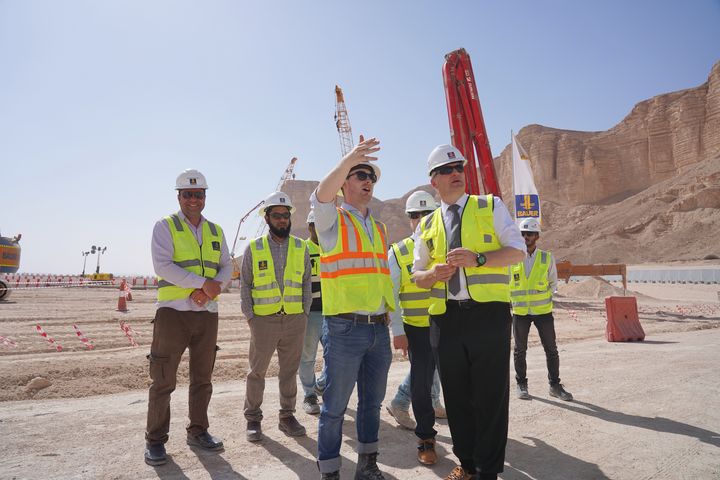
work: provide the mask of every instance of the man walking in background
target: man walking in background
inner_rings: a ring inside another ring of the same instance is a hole
[[[310,262],[305,242],[291,234],[291,215],[294,209],[289,197],[284,192],[274,192],[265,201],[259,213],[264,216],[270,232],[251,241],[243,255],[240,277],[241,309],[248,320],[251,333],[249,356],[250,371],[247,376],[244,414],[247,421],[246,435],[247,441],[256,442],[262,439],[262,409],[266,373],[273,355],[277,350],[279,367],[278,377],[280,404],[278,428],[288,436],[303,436],[307,432],[294,416],[297,391],[296,376],[302,351],[308,312],[311,305]]]
[[[209,422],[207,412],[212,393],[211,379],[217,350],[218,314],[217,299],[223,285],[230,280],[232,273],[231,259],[222,229],[202,216],[208,187],[204,174],[190,168],[177,176],[176,187],[180,211],[157,222],[153,230],[151,251],[154,269],[158,277],[158,307],[154,320],[152,345],[148,357],[152,382],[149,393],[146,433],[145,462],[150,465],[161,465],[167,462],[165,447],[170,427],[170,397],[176,386],[177,369],[184,351],[189,348],[189,362],[190,382],[188,397],[190,422],[187,427],[187,444],[216,452],[223,449],[223,442],[208,433]]]
[[[573,396],[563,388],[559,376],[559,357],[554,326],[553,307],[552,297],[557,288],[557,269],[552,253],[536,248],[536,243],[540,236],[540,225],[536,218],[527,218],[520,223],[520,230],[527,248],[527,255],[525,259],[512,267],[510,284],[513,316],[514,356],[518,398],[523,399],[531,399],[528,388],[526,357],[528,338],[531,324],[534,323],[546,355],[550,395],[566,401],[573,401]]]

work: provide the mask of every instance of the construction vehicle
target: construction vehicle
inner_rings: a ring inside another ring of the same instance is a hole
[[[442,70],[451,135],[451,142],[464,156],[467,160],[465,171],[467,193],[475,195],[486,193],[501,197],[499,183],[480,106],[475,80],[469,55],[463,48],[445,55],[445,62]],[[483,191],[479,190],[482,181]]]
[[[233,270],[232,279],[236,279],[239,277],[241,264],[241,257],[236,257],[236,250],[239,240],[245,241],[248,238],[244,236],[240,236],[240,231],[243,224],[250,216],[254,212],[256,211],[264,204],[265,200],[261,200],[242,216],[239,222],[232,248],[230,253],[233,266]],[[296,178],[295,177],[294,170],[297,158],[293,157],[281,176],[279,181],[274,191],[280,191],[286,181]],[[267,226],[265,222],[261,222],[256,233],[256,237],[262,236]]]
[[[19,269],[21,250],[19,243],[22,236],[23,235],[19,234],[14,237],[6,237],[0,236],[0,274],[16,273]],[[0,277],[0,301],[7,299],[10,294],[9,285]]]

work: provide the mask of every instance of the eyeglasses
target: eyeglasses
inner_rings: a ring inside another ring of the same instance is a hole
[[[413,220],[421,218],[433,212],[429,211],[423,211],[421,212],[412,212],[408,213],[408,217]]]
[[[194,198],[199,199],[204,199],[206,195],[204,191],[182,191],[181,194],[182,198],[186,199],[190,199]]]
[[[356,171],[347,176],[346,179],[348,179],[354,175],[361,181],[365,181],[369,178],[371,182],[373,184],[377,182],[377,177],[375,173],[370,173],[360,170],[361,171]]]
[[[282,213],[274,212],[269,214],[270,217],[274,220],[279,220],[283,219],[288,220],[291,218],[291,213],[289,212]]]
[[[538,235],[537,234],[537,232],[525,231],[521,231],[521,235],[524,236],[530,237]]]
[[[458,164],[445,165],[438,167],[433,170],[433,174],[448,175],[454,171],[460,173],[464,173],[464,167],[463,163],[456,163]]]

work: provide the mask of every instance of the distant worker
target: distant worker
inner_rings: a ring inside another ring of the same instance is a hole
[[[435,361],[430,343],[430,328],[428,309],[430,302],[430,290],[417,287],[412,278],[413,252],[417,234],[412,235],[392,245],[389,251],[389,262],[395,297],[401,307],[390,314],[392,320],[393,346],[410,357],[410,371],[398,389],[395,397],[387,408],[389,412],[401,426],[414,430],[418,439],[417,454],[419,462],[424,465],[434,465],[437,461],[437,455],[435,451],[435,437],[437,433],[434,427],[436,417],[446,418],[445,410],[440,401],[440,388]],[[437,207],[435,200],[430,193],[423,191],[416,191],[407,198],[405,211],[410,220],[410,225],[414,233],[422,218],[432,213]],[[409,417],[408,410],[411,403],[416,421]]]
[[[318,377],[315,373],[315,368],[318,346],[322,342],[323,332],[323,323],[321,289],[320,272],[320,252],[313,211],[311,209],[307,218],[308,230],[310,235],[306,242],[311,264],[311,279],[312,301],[310,309],[299,370],[299,376],[304,392],[303,409],[307,414],[315,415],[320,413],[320,406],[318,402],[318,395],[322,395],[325,385],[324,369]]]
[[[413,269],[417,287],[431,289],[431,300],[429,308],[431,344],[436,351],[454,452],[461,463],[447,476],[445,480],[494,479],[503,469],[508,430],[510,340],[511,324],[509,281],[509,267],[525,257],[524,244],[519,231],[501,199],[492,195],[469,195],[465,193],[464,157],[458,149],[450,145],[440,145],[433,150],[428,159],[428,169],[432,185],[440,195],[441,207],[420,221],[420,236],[415,245]]]
[[[241,310],[248,320],[251,333],[249,356],[250,371],[247,376],[244,415],[247,422],[246,437],[248,441],[255,442],[262,440],[261,422],[263,418],[262,407],[266,373],[273,355],[277,351],[279,367],[278,379],[280,396],[279,429],[287,435],[295,437],[306,435],[306,429],[295,418],[297,387],[296,377],[300,361],[311,299],[310,261],[305,241],[290,234],[291,228],[291,215],[295,209],[289,197],[284,192],[274,192],[265,201],[259,213],[264,216],[270,233],[252,240],[243,254],[240,276]]]
[[[187,428],[187,444],[213,451],[223,450],[223,442],[208,433],[209,422],[207,412],[212,393],[212,373],[216,358],[218,326],[218,310],[217,299],[223,286],[230,281],[233,269],[225,237],[220,226],[207,220],[201,214],[205,206],[207,185],[205,177],[198,170],[190,169],[182,172],[177,178],[176,187],[180,211],[157,222],[153,230],[151,251],[154,269],[158,277],[158,299],[149,358],[149,368],[152,381],[149,391],[145,455],[145,462],[150,465],[161,465],[167,462],[165,447],[170,427],[170,398],[176,386],[177,369],[184,351],[189,348],[189,424]]]
[[[377,465],[379,439],[380,407],[385,395],[388,372],[392,357],[388,327],[387,312],[395,309],[387,255],[388,248],[386,226],[374,218],[368,206],[376,183],[381,176],[373,155],[379,148],[377,139],[364,140],[361,135],[360,142],[324,178],[310,198],[315,214],[315,223],[321,247],[321,282],[326,331],[324,358],[325,362],[326,382],[319,422],[318,443],[318,466],[323,479],[338,480],[341,464],[342,424],[350,397],[357,382],[358,402],[356,417],[358,459],[355,480],[380,480],[384,478]],[[335,206],[336,194],[342,189],[344,201],[339,208]]]
[[[574,397],[564,389],[559,377],[559,355],[556,343],[554,324],[552,295],[557,289],[557,269],[552,253],[536,248],[536,243],[540,236],[540,225],[535,218],[527,218],[521,222],[520,227],[527,249],[527,258],[512,267],[510,284],[513,316],[514,356],[518,399],[531,399],[528,388],[526,357],[528,336],[531,324],[534,323],[545,352],[549,384],[549,395],[571,402]]]

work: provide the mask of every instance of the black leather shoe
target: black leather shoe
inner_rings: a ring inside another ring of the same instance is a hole
[[[146,464],[153,466],[158,466],[167,463],[166,451],[163,443],[146,443],[144,454],[144,459]]]
[[[218,451],[224,448],[223,442],[219,439],[212,436],[206,431],[205,431],[195,436],[188,434],[187,439],[187,444],[191,446],[196,446],[207,450],[214,451]]]

